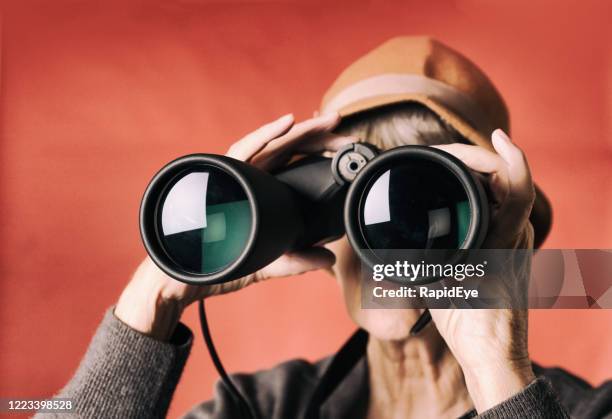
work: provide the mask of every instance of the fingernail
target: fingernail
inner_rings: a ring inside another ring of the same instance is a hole
[[[332,128],[338,125],[340,121],[340,115],[336,112],[332,112],[334,113],[327,113],[320,115],[316,118],[317,124],[320,124],[326,126],[331,129]]]
[[[331,112],[327,112],[319,115],[318,118],[320,118],[322,120],[335,120],[339,118],[339,113],[335,111]]]
[[[284,115],[277,119],[277,122],[286,122],[291,121],[295,118],[294,117],[292,113],[287,113],[289,114]]]
[[[501,129],[497,128],[493,133],[493,135],[497,137],[501,140],[505,141],[509,143],[512,143],[512,141],[508,135]]]

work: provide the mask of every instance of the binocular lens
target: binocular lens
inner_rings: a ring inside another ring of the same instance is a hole
[[[438,163],[430,160],[418,159],[410,159],[405,162],[382,168],[377,174],[373,176],[364,190],[359,212],[359,222],[366,245],[371,249],[460,249],[466,237],[471,220],[471,213],[468,195],[457,177]]]
[[[183,270],[197,274],[212,274],[225,268],[239,257],[247,245],[251,231],[253,218],[249,200],[242,186],[229,174],[219,168],[208,165],[178,175],[161,200],[161,225],[158,229],[162,246],[169,258]]]

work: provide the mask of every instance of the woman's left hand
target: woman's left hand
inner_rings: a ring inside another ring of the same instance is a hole
[[[535,379],[528,354],[527,343],[527,310],[509,309],[430,309],[432,317],[438,330],[462,368],[468,389],[476,409],[480,413],[502,402],[523,389]],[[452,154],[472,169],[489,175],[492,198],[492,217],[488,236],[482,248],[498,249],[531,248],[533,244],[533,230],[528,218],[536,195],[527,162],[522,152],[503,131],[498,129],[492,135],[492,142],[496,153],[477,146],[459,144],[441,145],[436,147]]]

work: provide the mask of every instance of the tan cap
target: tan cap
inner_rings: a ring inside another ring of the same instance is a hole
[[[508,112],[502,97],[488,78],[475,64],[457,52],[436,40],[426,36],[405,36],[391,39],[360,58],[344,70],[324,95],[321,106],[321,112],[337,111],[343,117],[390,104],[413,101],[422,104],[437,114],[471,142],[492,150],[491,133],[498,127],[509,133],[510,129]],[[536,185],[536,200],[530,217],[535,233],[535,248],[540,246],[550,230],[552,214],[549,202]]]

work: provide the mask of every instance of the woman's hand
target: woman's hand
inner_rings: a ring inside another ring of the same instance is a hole
[[[321,247],[314,247],[302,251],[285,254],[269,265],[257,272],[227,283],[205,286],[188,285],[174,280],[164,273],[147,257],[138,268],[132,279],[122,293],[115,309],[115,315],[126,324],[140,332],[161,340],[167,340],[172,334],[185,307],[200,299],[237,290],[252,284],[269,278],[290,276],[313,270],[331,267],[335,261],[334,253]],[[317,153],[336,150],[348,143],[357,141],[353,138],[340,136],[330,133],[339,121],[339,114],[327,114],[296,124],[292,115],[287,115],[256,130],[231,146],[226,155],[241,160],[246,161],[264,170],[270,170],[284,166],[296,154]]]
[[[534,379],[527,346],[527,310],[509,309],[431,309],[431,314],[437,328],[462,368],[468,389],[478,412],[482,412],[498,404],[519,392]],[[529,218],[535,194],[527,162],[522,152],[503,131],[498,129],[492,135],[492,142],[497,154],[480,147],[460,144],[435,146],[452,154],[472,169],[489,175],[493,204],[492,218],[489,233],[483,248],[500,249],[529,248],[533,247],[533,231]]]
[[[482,248],[487,249],[513,249],[519,247],[528,248],[534,245],[528,241],[533,234],[532,227],[529,222],[529,217],[535,198],[535,189],[527,162],[523,153],[500,128],[492,132],[492,143],[497,153],[478,146],[457,143],[445,145],[438,145],[434,147],[452,154],[473,170],[488,175],[492,214],[487,237]]]

